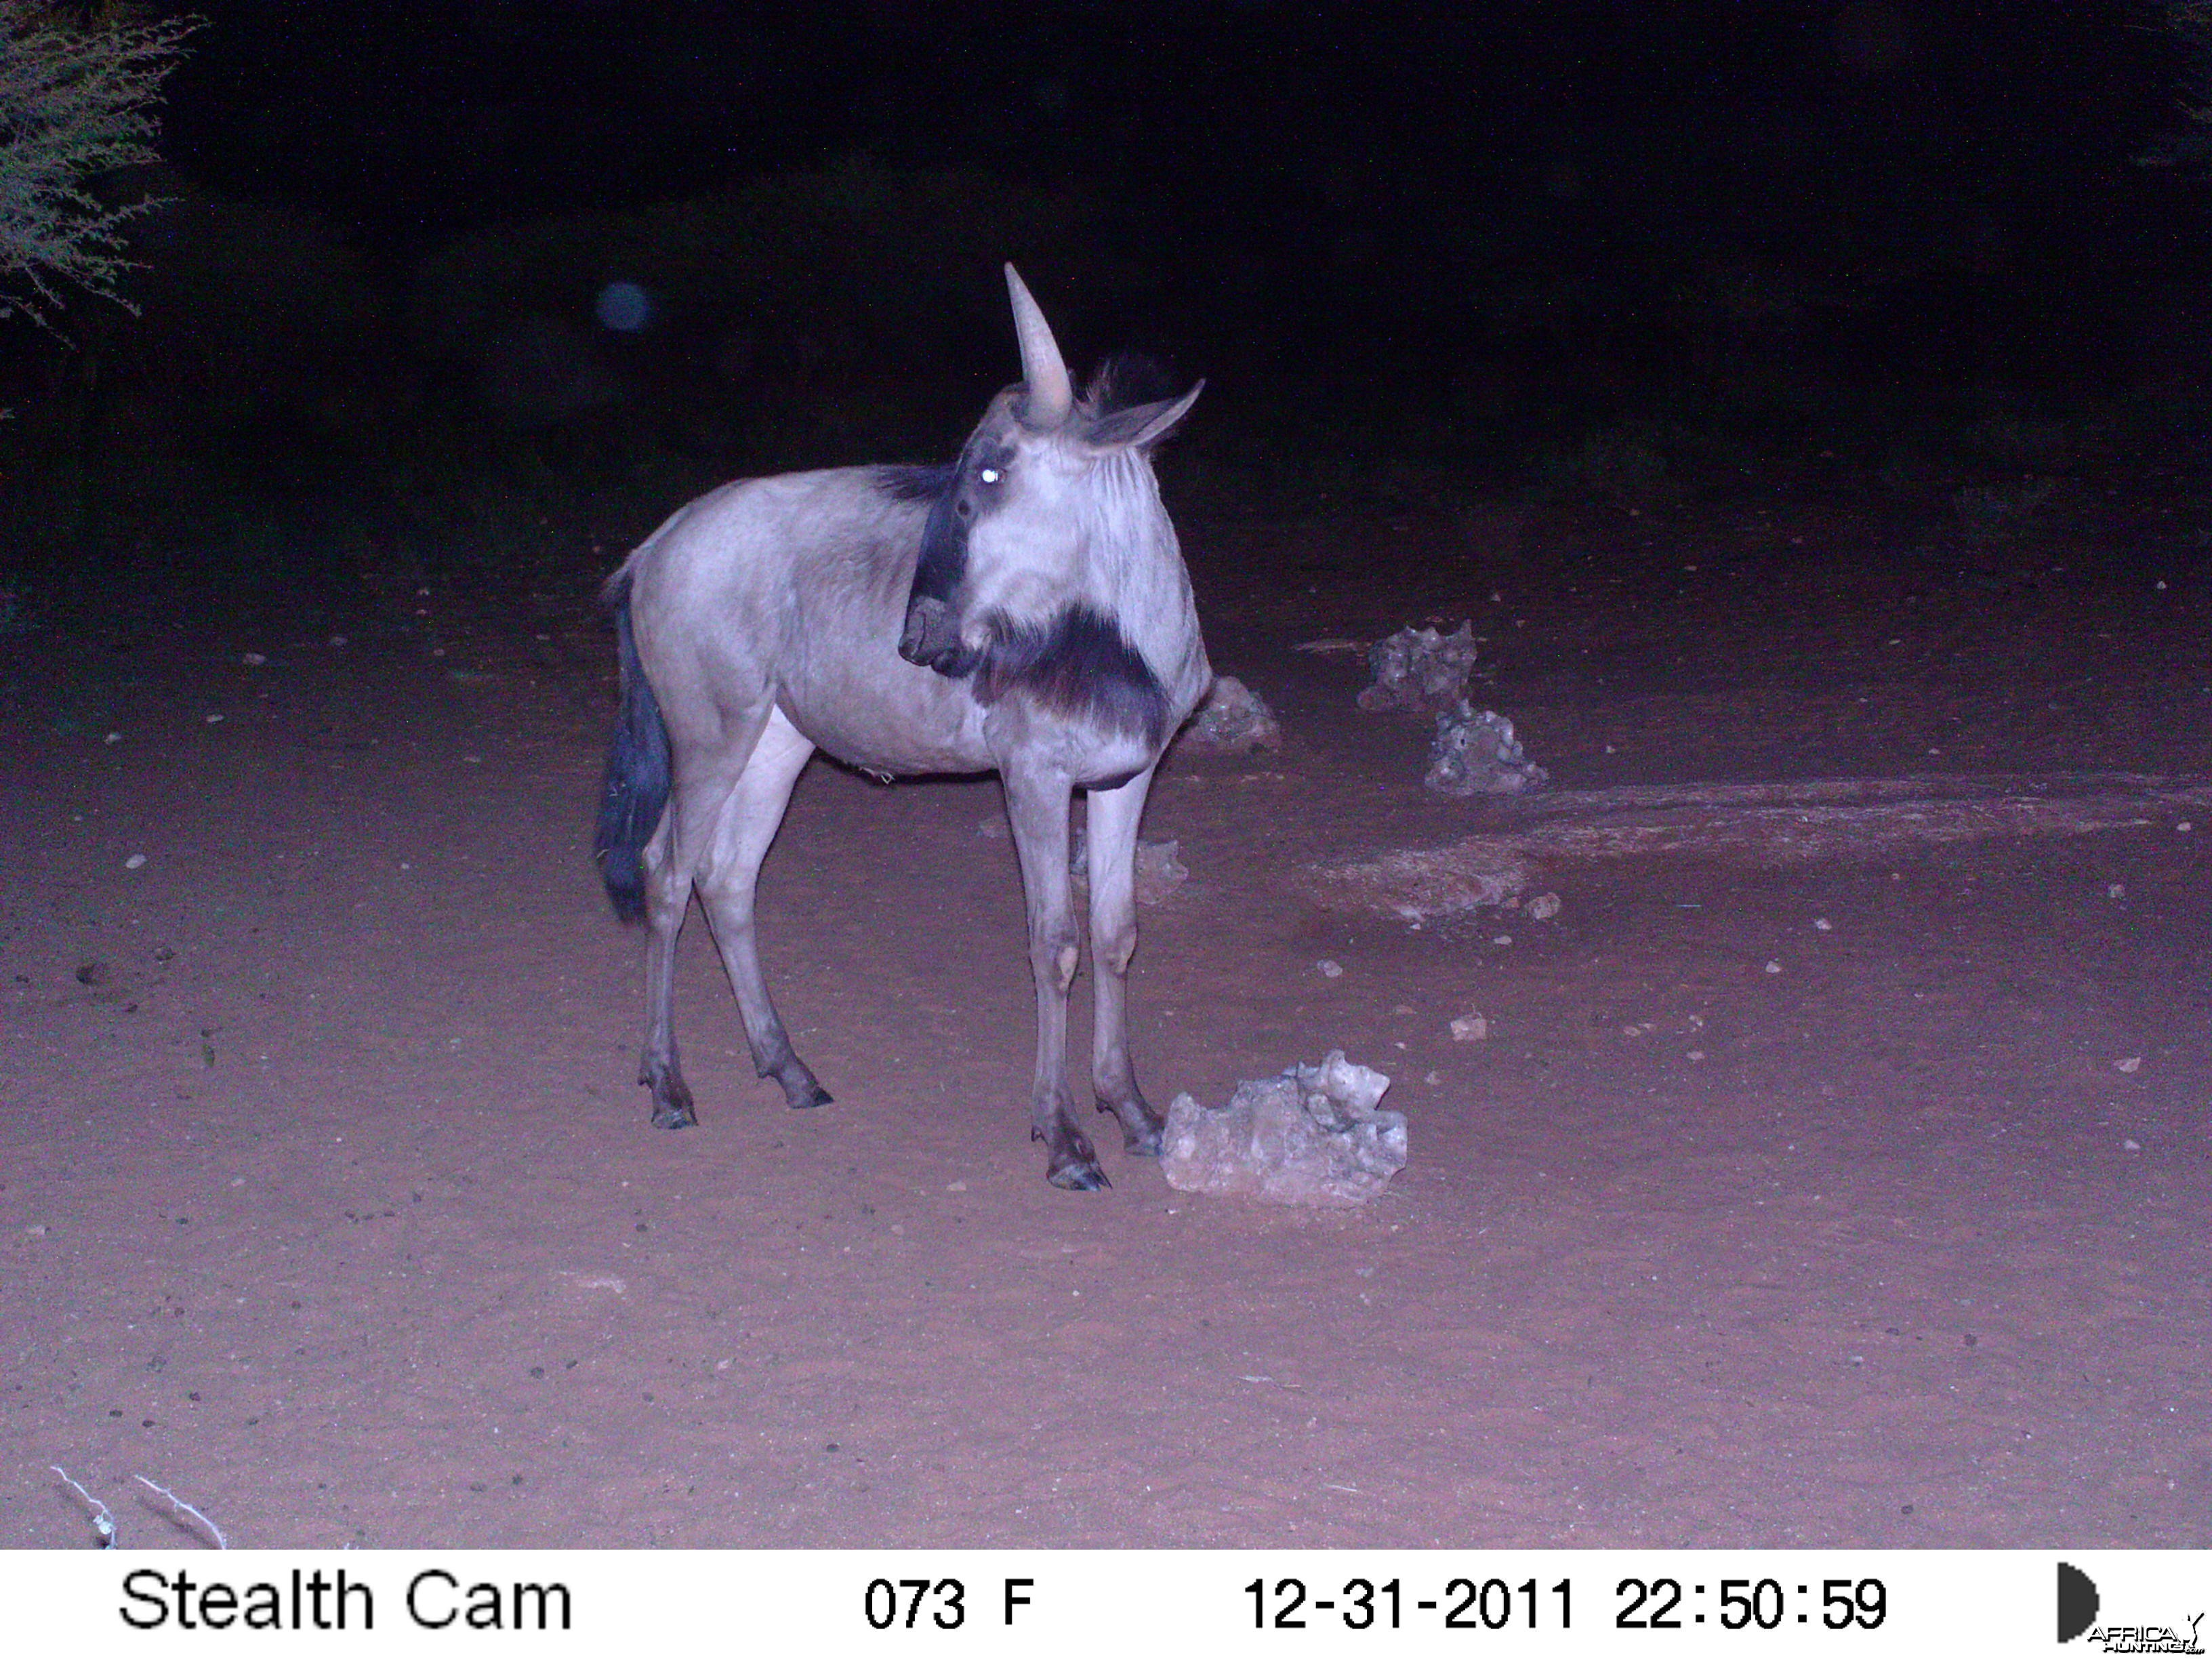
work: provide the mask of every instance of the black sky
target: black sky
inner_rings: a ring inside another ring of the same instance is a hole
[[[862,152],[888,164],[986,168],[1029,182],[1100,185],[1167,223],[1245,228],[1278,240],[1585,203],[1656,224],[1672,219],[1756,240],[1801,236],[1821,217],[1866,218],[1900,196],[2074,198],[2094,175],[2125,167],[2176,106],[2174,47],[2146,8],[2051,0],[2021,4],[1498,4],[1431,8],[1242,3],[1144,8],[1091,3],[747,5],[606,0],[230,0],[197,8],[213,20],[173,88],[170,148],[185,167],[224,189],[313,200],[370,237],[408,240],[504,219],[706,191],[757,173]]]
[[[2070,418],[2121,386],[2146,384],[2208,337],[2202,180],[2158,161],[2160,139],[2185,125],[2188,57],[2156,6],[2090,0],[1547,3],[1405,5],[873,0],[758,6],[674,0],[190,0],[207,20],[167,98],[162,149],[198,194],[269,205],[307,283],[338,270],[374,294],[338,322],[300,321],[308,345],[342,325],[416,358],[413,398],[482,382],[484,342],[538,315],[667,382],[633,407],[667,408],[678,387],[734,430],[739,410],[763,428],[714,451],[773,447],[760,387],[726,386],[698,365],[799,383],[822,350],[842,350],[837,385],[884,339],[915,360],[881,367],[900,386],[937,375],[946,409],[975,394],[950,366],[993,361],[1000,257],[1059,267],[1054,306],[1085,343],[1149,350],[1183,377],[1212,376],[1257,453],[1341,442],[1337,417],[1513,465],[1630,420],[1668,420],[1818,450],[1856,421],[1870,457],[1944,398],[1957,421],[2010,402]],[[974,222],[939,243],[975,269],[896,296],[775,243],[820,220],[678,212],[750,258],[728,283],[689,277],[653,340],[592,334],[598,226],[480,240],[446,274],[470,301],[426,330],[424,274],[471,234],[726,194],[754,179],[859,162],[880,191],[921,168],[954,175],[951,186],[912,198],[964,205]],[[212,283],[258,259],[214,243],[200,264],[149,241],[150,280]],[[1022,246],[1016,221],[1042,188],[1080,201],[1058,246]],[[149,362],[198,337],[147,325],[133,339]],[[514,263],[537,247],[570,262],[541,283]],[[374,388],[304,399],[316,410],[357,405]],[[364,353],[331,349],[332,374]]]

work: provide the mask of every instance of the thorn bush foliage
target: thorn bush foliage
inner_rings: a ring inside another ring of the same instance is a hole
[[[184,41],[199,25],[196,18],[137,22],[102,8],[88,28],[69,22],[62,9],[24,0],[0,0],[0,312],[15,311],[50,329],[66,288],[80,289],[131,308],[116,283],[131,263],[123,257],[123,228],[155,204],[148,198],[115,199],[100,190],[107,175],[155,161],[155,114],[162,82],[179,60]]]

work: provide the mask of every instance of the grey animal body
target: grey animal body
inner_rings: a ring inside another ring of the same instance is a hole
[[[795,1051],[770,1000],[755,942],[756,878],[800,771],[815,749],[877,775],[1000,773],[1024,881],[1038,1019],[1031,1133],[1048,1146],[1049,1180],[1074,1190],[1108,1184],[1076,1119],[1066,1074],[1066,1008],[1079,954],[1068,860],[1072,791],[1088,790],[1088,866],[1095,1006],[1092,1081],[1099,1109],[1115,1115],[1132,1153],[1158,1155],[1163,1121],[1140,1093],[1127,1047],[1126,972],[1136,943],[1133,866],[1139,818],[1160,753],[1212,684],[1185,566],[1148,455],[1199,395],[1122,408],[1105,376],[1079,398],[1042,314],[1012,267],[1006,267],[1024,379],[995,398],[952,468],[855,467],[735,482],[686,505],[634,551],[606,586],[621,647],[623,691],[601,804],[597,856],[617,914],[647,923],[647,1030],[641,1066],[655,1124],[677,1128],[696,1121],[672,1025],[676,938],[696,892],[737,995],[757,1074],[776,1079],[794,1108],[830,1099]]]

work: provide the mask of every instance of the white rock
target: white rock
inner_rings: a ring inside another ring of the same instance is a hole
[[[1279,748],[1282,741],[1279,722],[1259,696],[1233,677],[1220,675],[1182,732],[1182,742],[1197,747],[1236,752]]]
[[[1469,622],[1465,622],[1452,634],[1445,636],[1434,628],[1406,628],[1374,645],[1368,655],[1375,682],[1358,695],[1358,706],[1369,712],[1451,707],[1462,700],[1479,654]]]
[[[1133,856],[1133,896],[1140,905],[1155,906],[1163,902],[1188,878],[1189,871],[1179,860],[1180,840],[1149,841],[1139,839]],[[1078,826],[1072,839],[1070,867],[1073,886],[1079,891],[1088,891],[1087,826]],[[1006,832],[1001,820],[1001,836]]]
[[[1366,1201],[1380,1193],[1407,1158],[1407,1124],[1403,1115],[1378,1107],[1390,1081],[1388,1075],[1348,1062],[1337,1049],[1320,1066],[1296,1066],[1277,1079],[1242,1083],[1225,1108],[1207,1109],[1187,1094],[1177,1095],[1169,1108],[1162,1166],[1169,1183],[1181,1190],[1252,1197],[1294,1205],[1343,1207]]]
[[[1436,793],[1458,799],[1478,794],[1515,795],[1542,790],[1549,781],[1547,769],[1529,761],[1510,720],[1492,710],[1478,711],[1463,697],[1439,714],[1424,786]]]

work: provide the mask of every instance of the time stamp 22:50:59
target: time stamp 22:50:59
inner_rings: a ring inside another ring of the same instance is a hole
[[[1302,1578],[1255,1579],[1246,1585],[1255,1628],[1303,1629],[1313,1623],[1339,1622],[1348,1629],[1399,1628],[1410,1622],[1464,1630],[1572,1629],[1573,1585],[1568,1578],[1542,1587],[1534,1577],[1514,1585],[1504,1579],[1458,1577],[1447,1581],[1439,1595],[1409,1594],[1402,1579],[1350,1578],[1331,1594],[1313,1594]],[[1878,1629],[1887,1616],[1887,1589],[1881,1578],[1831,1578],[1795,1584],[1771,1577],[1720,1579],[1710,1584],[1664,1577],[1624,1577],[1616,1583],[1613,1626],[1623,1630],[1674,1630],[1711,1624],[1727,1630],[1774,1630],[1787,1625],[1819,1625],[1832,1630]]]

